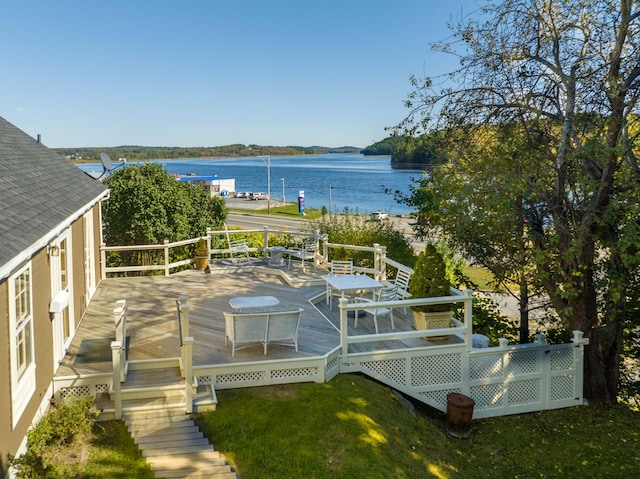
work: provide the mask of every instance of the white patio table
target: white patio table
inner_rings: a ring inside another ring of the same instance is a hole
[[[267,250],[270,256],[268,263],[269,266],[282,266],[285,264],[283,254],[287,249],[281,246],[280,246],[268,247]]]
[[[234,309],[245,309],[266,308],[275,306],[279,305],[279,301],[276,297],[272,296],[242,296],[238,297],[234,297],[229,300],[229,305]]]
[[[374,291],[383,287],[383,284],[366,275],[352,274],[345,275],[325,276],[325,281],[334,289],[340,292],[343,298],[346,294],[355,293],[359,291]],[[328,297],[327,299],[327,304],[329,304]]]

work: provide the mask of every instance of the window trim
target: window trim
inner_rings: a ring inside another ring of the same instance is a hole
[[[36,389],[36,373],[34,338],[33,295],[33,277],[31,264],[29,261],[10,276],[8,285],[9,289],[10,363],[11,387],[12,419],[12,428],[16,426],[22,414],[26,408]],[[16,301],[16,280],[27,272],[29,278],[27,290],[29,297],[27,303],[29,311],[24,320],[19,324],[17,320]],[[28,337],[29,361],[22,372],[18,372],[18,357],[17,338],[18,328],[22,331],[29,327]]]

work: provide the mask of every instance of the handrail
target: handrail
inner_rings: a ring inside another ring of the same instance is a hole
[[[472,306],[473,296],[471,290],[461,291],[451,287],[452,296],[408,299],[391,301],[362,303],[350,302],[345,298],[340,298],[339,303],[340,329],[342,355],[345,359],[348,355],[349,345],[358,343],[400,340],[412,338],[438,336],[456,334],[466,335],[465,342],[467,348],[471,349],[472,317]],[[459,322],[453,327],[434,329],[405,331],[362,335],[348,335],[348,312],[369,308],[397,308],[424,305],[445,304],[454,304],[464,302],[464,322]]]
[[[100,246],[102,266],[101,273],[104,280],[108,274],[119,273],[164,271],[166,276],[170,275],[173,269],[195,263],[195,258],[184,259],[177,261],[169,262],[169,251],[173,248],[194,244],[202,237],[172,242],[166,241],[162,244],[147,245],[108,246],[104,243]],[[207,230],[207,234],[203,237],[207,242],[210,254],[229,254],[229,247],[211,249],[211,239],[216,236],[225,237],[227,233],[233,235],[262,234],[264,245],[260,247],[249,247],[249,253],[263,252],[267,254],[266,250],[269,245],[269,235],[274,234],[280,235],[284,234],[303,238],[316,237],[323,245],[322,261],[326,262],[329,248],[339,248],[372,253],[374,257],[374,266],[370,268],[355,266],[354,269],[358,272],[371,275],[377,279],[386,279],[386,270],[383,266],[388,265],[394,268],[401,268],[412,272],[411,269],[386,257],[386,247],[378,245],[368,246],[351,245],[336,243],[329,243],[326,235],[315,232],[293,231],[276,228],[271,228],[266,226],[262,229],[222,230]],[[155,265],[134,265],[106,267],[106,256],[107,252],[146,251],[154,250],[164,250],[164,260]]]
[[[190,258],[172,262],[169,261],[169,253],[170,249],[196,243],[201,237],[172,242],[166,241],[162,244],[114,246],[108,246],[104,243],[101,244],[100,249],[102,266],[101,271],[102,279],[106,278],[108,274],[118,273],[135,272],[164,271],[166,276],[170,275],[172,269],[183,266],[195,263],[195,258]],[[108,252],[145,251],[152,250],[164,250],[164,260],[155,265],[132,265],[108,267],[106,264],[106,256]],[[316,235],[314,233],[284,230],[265,227],[264,229],[229,230],[230,235],[241,234],[264,233],[268,238],[268,234],[286,234],[286,235],[307,237]],[[222,236],[226,235],[225,230],[208,230],[207,235],[201,238],[206,239],[209,246],[210,254],[224,254],[229,253],[229,248],[211,249],[211,238],[217,236]],[[250,253],[263,251],[265,247],[249,248]],[[319,239],[324,238],[324,235],[319,235]]]
[[[181,305],[180,300],[176,300],[175,302],[176,304],[178,325],[179,341],[181,348],[183,345],[182,324],[181,319]]]

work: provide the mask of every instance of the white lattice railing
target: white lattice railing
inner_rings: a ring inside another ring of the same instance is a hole
[[[308,382],[322,383],[330,380],[340,372],[339,348],[338,348],[324,356],[309,358],[302,358],[291,360],[277,360],[221,365],[198,366],[193,368],[193,373],[199,384],[211,384],[217,389],[230,389],[244,387],[252,387],[277,384],[284,384]]]
[[[474,418],[491,417],[579,405],[583,403],[583,348],[589,341],[582,338],[582,332],[576,330],[572,343],[557,345],[547,345],[541,337],[536,343],[510,346],[503,341],[499,347],[468,350],[466,344],[434,346],[417,349],[371,353],[349,354],[343,357],[341,372],[362,372],[403,392],[441,411],[446,412],[448,394],[453,392],[468,395],[475,400]]]

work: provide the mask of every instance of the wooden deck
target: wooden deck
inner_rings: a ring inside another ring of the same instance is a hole
[[[115,336],[113,310],[118,300],[127,300],[128,371],[125,382],[115,384],[121,386],[122,410],[193,407],[196,412],[216,407],[215,390],[289,383],[329,381],[339,373],[363,373],[443,412],[447,410],[447,395],[452,392],[469,395],[475,402],[474,417],[489,417],[582,405],[583,348],[589,342],[576,333],[571,343],[549,346],[543,341],[534,344],[510,345],[476,349],[472,347],[470,325],[458,326],[442,340],[425,340],[422,332],[414,329],[410,310],[406,315],[399,303],[394,310],[395,332],[386,317],[379,319],[380,335],[375,334],[371,315],[361,319],[356,329],[352,317],[348,321],[348,352],[340,348],[338,301],[333,301],[333,311],[324,303],[325,271],[277,268],[257,262],[244,266],[212,264],[211,273],[191,270],[168,276],[110,279],[102,281],[54,378],[54,397],[56,401],[73,396],[92,396],[105,401],[101,407],[105,419],[117,418],[116,401],[120,393],[114,390],[110,343]],[[231,345],[225,346],[223,312],[230,310],[229,301],[233,296],[276,296],[283,305],[303,308],[298,337],[299,352],[290,346],[270,344],[266,356],[261,344],[237,350],[233,358]],[[188,296],[190,323],[189,336],[193,337],[193,381],[186,387],[179,361],[180,351],[176,302],[180,296]],[[466,297],[465,317],[470,317],[471,297]],[[191,402],[186,401],[190,391],[195,392]],[[469,338],[465,344],[459,336]],[[443,332],[433,330],[431,336]]]
[[[322,357],[340,345],[337,301],[333,301],[333,311],[322,300],[310,301],[324,294],[325,289],[323,277],[327,271],[307,269],[306,273],[297,265],[292,265],[292,269],[271,267],[257,260],[252,265],[230,266],[220,263],[211,265],[211,273],[193,270],[185,271],[166,277],[109,278],[101,282],[67,352],[56,373],[57,377],[106,373],[111,371],[109,341],[115,338],[113,311],[117,300],[125,299],[128,306],[127,336],[128,340],[128,361],[157,359],[180,356],[176,301],[180,296],[187,295],[190,308],[190,336],[194,337],[193,366],[242,364],[252,362]],[[260,344],[237,350],[234,358],[231,354],[231,345],[224,346],[224,311],[230,311],[229,300],[232,296],[267,295],[278,297],[281,304],[304,308],[298,335],[299,352],[287,345],[269,345],[268,354],[264,355]],[[411,340],[386,344],[371,343],[354,347],[395,349],[428,345],[427,341],[416,338]],[[349,334],[374,334],[372,316],[359,319],[358,328],[354,327],[354,319],[349,320]],[[95,362],[78,356],[84,341],[105,350]],[[396,331],[413,329],[412,320],[401,309],[394,312]],[[380,333],[391,332],[391,326],[388,317],[379,318]]]

